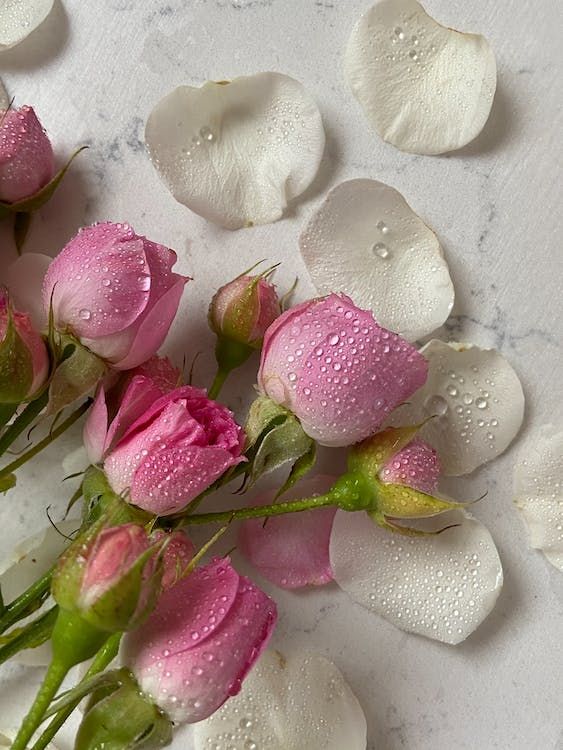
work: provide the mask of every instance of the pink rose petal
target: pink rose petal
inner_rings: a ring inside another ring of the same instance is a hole
[[[432,495],[436,492],[441,470],[441,466],[437,453],[431,446],[419,439],[415,439],[392,457],[381,470],[380,477],[384,483],[392,483],[405,485],[424,493]]]

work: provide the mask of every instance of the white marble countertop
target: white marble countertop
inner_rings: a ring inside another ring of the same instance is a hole
[[[212,338],[206,327],[205,312],[212,289],[262,256],[281,262],[280,285],[289,284],[297,271],[302,298],[312,291],[296,247],[300,228],[330,186],[354,176],[374,177],[393,185],[437,232],[444,245],[456,288],[456,304],[448,328],[455,337],[498,347],[519,372],[527,394],[526,430],[547,420],[563,420],[563,331],[560,176],[562,151],[560,1],[425,0],[430,14],[447,25],[487,35],[496,53],[500,84],[489,122],[479,138],[460,152],[443,157],[408,156],[383,143],[370,129],[342,77],[341,52],[353,24],[370,0],[98,0],[57,0],[51,17],[21,45],[0,55],[0,75],[19,104],[32,103],[51,136],[61,161],[79,144],[90,143],[50,204],[37,216],[25,250],[55,253],[81,224],[104,219],[127,220],[140,232],[179,251],[181,271],[193,275],[167,348],[177,360],[203,350],[198,376],[203,383],[212,369]],[[353,604],[335,586],[304,593],[275,593],[282,613],[274,643],[282,649],[289,640],[331,657],[344,672],[369,718],[369,750],[521,750],[563,749],[563,576],[527,545],[525,530],[510,500],[515,449],[463,482],[464,493],[489,488],[488,498],[475,511],[492,530],[505,566],[505,585],[495,611],[461,646],[450,647],[404,633]],[[327,130],[327,150],[319,176],[303,200],[276,224],[231,233],[209,224],[174,201],[159,181],[143,147],[143,125],[155,101],[179,84],[224,79],[261,70],[279,70],[300,79],[318,100]],[[17,539],[44,525],[46,504],[60,511],[68,497],[59,460],[73,442],[70,435],[21,475],[17,491],[0,498],[3,552]],[[40,678],[40,670],[9,667],[0,684],[0,725],[15,725]],[[250,364],[225,393],[232,407],[241,407],[235,391],[255,376]],[[1,263],[13,255],[6,226],[0,228]]]

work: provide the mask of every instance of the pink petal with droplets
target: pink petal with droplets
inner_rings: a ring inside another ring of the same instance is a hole
[[[441,471],[441,466],[437,453],[431,446],[419,439],[415,439],[390,459],[381,470],[380,477],[384,483],[401,484],[431,495],[436,492]]]
[[[95,339],[122,331],[133,323],[147,306],[151,288],[151,276],[142,238],[138,237],[128,224],[115,224],[107,222],[84,228],[68,243],[50,265],[43,284],[43,300],[46,311],[53,291],[53,306],[56,324],[63,327],[70,326],[79,337]]]
[[[234,456],[228,451],[219,447],[204,447],[193,445],[192,440],[188,437],[162,449],[151,450],[136,471],[131,483],[131,501],[136,505],[152,513],[161,516],[179,512],[206,489],[230,467],[241,462],[243,458]]]
[[[302,304],[286,312],[271,325],[265,336],[258,379],[259,387],[264,393],[296,414],[308,434],[323,445],[340,446],[352,444],[374,433],[389,413],[412,394],[425,382],[428,367],[425,359],[409,344],[399,336],[382,328],[371,313],[358,309],[346,295],[332,295]]]
[[[12,203],[30,197],[48,183],[54,175],[54,157],[50,141],[32,108],[28,106],[1,112],[0,119],[0,201]]]
[[[151,378],[138,375],[132,378],[121,399],[118,410],[108,429],[103,448],[104,455],[108,453],[122,438],[133,424],[144,415],[151,405],[163,395],[161,390]]]
[[[195,551],[193,543],[184,531],[176,531],[171,533],[167,533],[161,530],[157,530],[151,537],[151,540],[159,541],[166,540],[167,542],[163,556],[163,569],[162,586],[165,590],[170,588],[177,583],[179,579],[183,576],[188,565],[192,559]]]
[[[112,359],[115,369],[126,370],[139,366],[154,354],[164,341],[176,314],[187,278],[174,274],[176,281],[147,311],[140,319],[135,326],[134,336],[127,336],[127,353],[121,358],[116,357]]]
[[[174,366],[168,357],[154,355],[136,368],[128,374],[132,376],[137,375],[141,375],[150,378],[160,389],[163,394],[175,389],[180,385],[182,377],[182,371]]]
[[[237,574],[228,560],[222,559],[195,571],[162,595],[156,609],[143,626],[126,635],[124,642],[124,663],[130,667],[143,690],[177,723],[200,721],[210,715],[230,696],[238,693],[244,678],[268,643],[276,620],[276,605],[249,580]]]
[[[333,579],[329,556],[329,542],[336,508],[328,507],[276,517],[270,517],[264,526],[264,519],[252,519],[243,522],[240,527],[238,541],[240,550],[264,578],[282,588],[297,588],[309,585],[324,585]],[[335,481],[332,477],[319,476],[299,483],[292,493],[283,496],[283,501],[300,497],[308,497],[326,492]],[[272,491],[252,501],[253,506],[274,503],[275,492]]]
[[[113,451],[109,454],[104,463],[104,469],[108,479],[114,491],[120,493],[131,487],[132,480],[136,471],[150,451],[159,444],[165,445],[167,440],[172,440],[176,441],[181,438],[188,438],[194,443],[205,444],[205,437],[203,428],[189,415],[183,403],[172,401],[165,405],[158,417],[137,432],[131,428],[123,439]]]

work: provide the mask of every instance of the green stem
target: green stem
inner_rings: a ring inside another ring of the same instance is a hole
[[[49,445],[74,424],[88,409],[93,400],[88,399],[55,429],[50,432],[44,439],[40,441],[28,451],[24,453],[15,460],[0,470],[0,478],[15,471]]]
[[[16,654],[24,649],[35,648],[46,642],[50,638],[58,613],[58,607],[53,607],[38,618],[24,627],[7,643],[0,648],[0,664],[4,663]]]
[[[28,743],[40,724],[51,702],[57,693],[64,678],[69,670],[69,666],[63,661],[53,658],[49,667],[47,673],[30,710],[25,718],[15,739],[10,750],[26,750]]]
[[[58,691],[63,680],[70,669],[74,666],[94,656],[108,638],[107,634],[92,626],[75,613],[60,608],[53,629],[51,640],[53,656],[46,675],[30,710],[24,719],[10,750],[26,750],[29,741],[45,718],[45,714]]]
[[[111,636],[98,652],[89,668],[80,682],[84,682],[99,673],[105,670],[117,655],[121,638],[121,633],[116,633]],[[56,714],[56,715],[33,746],[31,750],[44,750],[78,705],[82,698],[78,698]]]
[[[314,497],[260,506],[248,507],[227,511],[188,515],[183,519],[183,523],[189,525],[196,524],[219,523],[229,522],[233,520],[266,517],[304,511],[324,506],[338,505],[338,500],[330,490],[327,494]]]
[[[30,402],[9,427],[5,431],[0,438],[0,457],[8,449],[19,436],[23,432],[27,429],[48,403],[48,391],[44,391],[36,400]]]
[[[230,370],[219,367],[216,374],[212,384],[208,392],[208,397],[211,399],[216,400],[219,395],[222,388],[230,373]]]
[[[0,633],[4,633],[8,628],[27,615],[41,604],[49,593],[53,568],[52,568],[36,581],[25,591],[7,606],[5,608],[0,619]]]

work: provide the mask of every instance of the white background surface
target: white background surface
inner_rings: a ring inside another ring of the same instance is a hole
[[[206,329],[205,312],[212,290],[261,257],[284,263],[278,277],[282,289],[300,274],[299,298],[312,291],[298,255],[297,238],[303,224],[329,187],[349,177],[372,177],[392,184],[436,231],[444,245],[458,295],[448,335],[500,348],[520,373],[527,395],[526,431],[549,419],[562,423],[563,265],[561,253],[561,1],[426,0],[427,10],[445,25],[486,34],[497,55],[500,85],[488,125],[474,144],[444,158],[406,155],[383,143],[370,129],[344,81],[341,66],[342,49],[355,20],[368,3],[352,0],[141,0],[56,1],[52,16],[26,42],[0,56],[0,75],[18,104],[31,103],[51,136],[61,163],[78,144],[90,143],[53,199],[36,218],[26,249],[55,254],[83,223],[106,219],[129,221],[137,231],[178,250],[180,270],[193,276],[167,347],[178,363],[202,350],[197,372],[200,385],[210,382],[212,337]],[[522,750],[563,749],[563,576],[527,547],[525,530],[510,501],[514,448],[490,466],[456,485],[463,498],[490,491],[476,512],[494,533],[505,567],[505,586],[495,611],[462,646],[450,647],[406,634],[349,602],[335,586],[307,593],[276,593],[281,616],[274,644],[282,649],[290,642],[327,654],[343,671],[368,714],[370,750]],[[319,177],[304,199],[278,224],[230,233],[210,225],[173,200],[155,174],[142,145],[144,123],[154,103],[174,86],[274,69],[299,78],[319,101],[327,132],[327,149]],[[0,498],[2,549],[45,524],[45,505],[62,508],[71,491],[60,485],[62,453],[76,442],[64,440],[20,476],[18,490]],[[41,671],[7,668],[0,686],[0,726],[15,726],[40,679]],[[255,362],[224,393],[231,407],[240,408],[239,390],[253,382]],[[14,256],[6,226],[0,228],[1,263]]]

